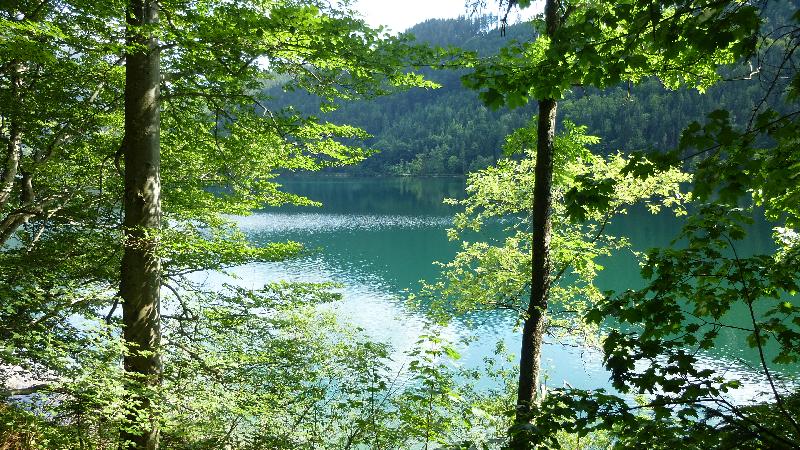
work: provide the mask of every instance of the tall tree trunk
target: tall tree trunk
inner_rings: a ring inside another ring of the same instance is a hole
[[[124,253],[121,268],[120,294],[123,301],[123,337],[129,349],[124,359],[124,368],[132,382],[129,419],[137,422],[121,436],[137,450],[154,450],[158,448],[159,431],[153,393],[161,383],[160,336],[160,303],[161,269],[157,248],[161,216],[160,193],[160,118],[159,114],[160,90],[160,66],[158,44],[151,28],[159,22],[157,0],[129,0],[127,14],[127,44],[129,48],[126,61],[124,161],[125,165],[124,224]]]
[[[550,282],[550,258],[553,152],[554,135],[557,104],[554,99],[539,100],[538,137],[534,195],[532,214],[532,261],[531,290],[526,320],[524,321],[520,362],[520,373],[518,389],[518,419],[523,419],[536,395],[539,384],[539,376],[541,349],[545,330],[545,318],[548,305]]]
[[[556,99],[539,99],[535,182],[531,215],[532,237],[532,247],[531,288],[527,316],[524,322],[520,359],[520,370],[516,416],[515,421],[518,426],[527,423],[530,419],[531,404],[536,400],[540,377],[540,365],[542,345],[546,328],[546,317],[551,279],[550,249],[551,235],[553,160],[557,104]],[[547,0],[545,7],[545,18],[548,35],[553,36],[559,25],[560,0]],[[518,427],[510,445],[515,449],[524,449],[530,447]]]
[[[17,61],[10,62],[10,86],[11,96],[14,100],[14,104],[10,105],[9,124],[8,128],[9,130],[4,164],[0,173],[0,212],[4,210],[10,201],[16,180],[20,163],[21,155],[21,132],[19,124],[19,117],[21,81],[21,64]],[[0,241],[0,245],[4,245],[5,241]]]
[[[25,216],[25,212],[14,211],[13,204],[11,200],[12,195],[17,178],[21,156],[20,133],[17,119],[12,116],[6,155],[6,160],[0,180],[0,213],[7,209],[11,210],[0,217],[0,247],[2,247],[7,243],[17,230],[26,221],[20,218]],[[5,208],[11,203],[12,208]]]

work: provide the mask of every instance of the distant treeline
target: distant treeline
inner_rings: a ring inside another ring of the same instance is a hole
[[[324,115],[327,120],[361,127],[373,136],[364,142],[365,146],[380,151],[359,165],[337,170],[355,174],[461,175],[488,166],[502,156],[502,146],[506,136],[529,121],[537,112],[534,104],[512,110],[504,108],[494,111],[484,106],[475,92],[462,87],[461,77],[467,70],[441,70],[423,69],[425,76],[440,84],[441,88],[433,90],[416,89],[375,99],[344,103],[338,110]],[[693,121],[703,121],[707,114],[717,109],[726,109],[734,113],[735,124],[746,124],[764,92],[756,78],[748,76],[757,68],[749,60],[730,68],[726,82],[719,83],[705,93],[687,89],[669,93],[658,80],[652,79],[633,87],[619,86],[601,91],[576,87],[566,99],[559,103],[559,116],[588,127],[589,133],[603,139],[596,150],[604,153],[639,150],[670,149],[677,146],[682,130]],[[419,41],[442,47],[453,46],[476,51],[483,56],[491,55],[513,40],[521,41],[534,38],[536,32],[529,23],[510,26],[504,35],[489,25],[497,21],[491,17],[461,19],[432,19],[408,29]],[[273,87],[275,102],[318,116],[319,99],[302,92],[281,92]],[[789,17],[788,3],[780,2],[768,12],[768,18]]]

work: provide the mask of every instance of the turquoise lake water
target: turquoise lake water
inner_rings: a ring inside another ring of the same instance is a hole
[[[266,282],[280,280],[305,281],[334,281],[342,284],[343,300],[330,307],[342,321],[362,328],[374,339],[391,344],[397,356],[412,347],[424,330],[424,316],[406,303],[407,292],[418,288],[420,280],[434,280],[439,272],[433,261],[449,261],[458,250],[459,243],[448,241],[445,232],[456,209],[441,203],[445,197],[463,197],[464,179],[373,178],[367,179],[339,178],[283,179],[284,189],[324,203],[320,208],[286,207],[261,211],[237,221],[252,241],[261,243],[285,240],[300,241],[313,251],[307,256],[286,262],[253,264],[235,269],[243,285],[257,287]],[[550,341],[543,355],[548,384],[560,387],[565,381],[577,388],[610,387],[600,353],[594,349]],[[499,340],[513,353],[518,353],[519,333],[513,318],[502,312],[483,315],[472,328],[456,321],[439,332],[446,338],[456,341],[464,337],[475,337],[474,342],[460,347],[462,358],[457,362],[468,367],[481,367],[484,358],[493,354]],[[701,355],[702,363],[746,380],[745,387],[733,395],[737,400],[753,399],[766,388],[766,380],[759,374],[757,354],[744,346],[739,336],[722,334],[717,348]],[[633,211],[613,224],[610,233],[628,236],[635,248],[641,250],[670,243],[680,228],[680,220],[668,215],[651,216],[642,209]],[[623,289],[642,285],[634,256],[628,253],[604,260],[605,269],[598,282],[603,289]],[[770,224],[757,221],[739,252],[745,254],[768,252],[772,248]],[[796,368],[782,368],[783,374],[791,379]],[[497,235],[500,229],[488,232]]]

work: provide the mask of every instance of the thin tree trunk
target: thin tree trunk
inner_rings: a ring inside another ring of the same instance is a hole
[[[19,125],[18,112],[20,96],[21,83],[20,74],[21,69],[19,62],[12,62],[11,65],[10,89],[12,97],[17,104],[10,105],[11,109],[11,116],[9,122],[9,131],[5,162],[0,177],[0,211],[4,210],[10,201],[19,167],[21,156],[21,131]],[[0,241],[0,246],[4,243]]]
[[[147,28],[158,23],[158,8],[156,0],[129,0],[127,15],[127,42],[130,53],[126,55],[124,178],[124,253],[121,268],[120,294],[123,301],[123,337],[128,349],[124,361],[124,367],[131,380],[129,420],[137,422],[121,435],[135,450],[156,450],[159,443],[159,430],[153,394],[161,383],[160,336],[160,303],[161,267],[157,249],[161,216],[160,193],[160,128],[159,105],[160,66],[157,40]]]
[[[532,247],[531,288],[527,316],[524,322],[520,359],[520,371],[515,422],[517,426],[523,425],[530,420],[531,405],[537,399],[537,392],[540,382],[540,366],[542,345],[546,328],[546,317],[551,279],[550,249],[554,139],[555,135],[557,103],[555,99],[539,99],[535,182],[531,215],[532,237]],[[558,29],[560,0],[547,0],[545,7],[545,18],[548,35],[552,36]],[[512,449],[522,449],[529,448],[529,444],[518,427],[512,437],[511,444]]]
[[[9,137],[6,154],[6,159],[2,174],[0,178],[0,210],[4,209],[7,204],[9,203],[16,179],[18,171],[21,156],[20,145],[20,131],[15,118],[12,118],[11,121]]]
[[[532,261],[531,290],[526,319],[524,323],[520,361],[520,373],[518,389],[518,420],[522,413],[528,413],[531,402],[535,399],[539,381],[540,358],[545,326],[545,318],[548,305],[551,266],[550,259],[553,153],[553,147],[557,104],[554,99],[539,100],[538,139],[534,195],[532,214]]]

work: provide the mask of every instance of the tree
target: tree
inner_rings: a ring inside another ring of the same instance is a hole
[[[3,189],[6,194],[0,211],[2,215],[0,289],[4,309],[1,320],[3,379],[18,369],[32,379],[44,382],[57,381],[60,375],[75,375],[74,366],[94,357],[101,359],[108,354],[109,346],[94,343],[92,337],[78,331],[75,322],[84,310],[94,310],[91,316],[98,316],[109,305],[107,291],[116,292],[118,280],[114,260],[118,240],[113,231],[117,223],[116,180],[108,174],[112,159],[107,156],[107,150],[118,145],[121,59],[114,53],[112,31],[102,22],[88,20],[75,29],[74,12],[92,8],[93,14],[105,15],[115,5],[74,2],[73,9],[56,7],[48,2],[19,1],[4,4],[0,10],[3,38],[0,78],[2,100],[0,133],[4,143]]]
[[[262,88],[268,82],[307,89],[319,95],[325,108],[332,108],[336,97],[370,96],[409,85],[426,85],[419,76],[401,71],[410,49],[405,38],[391,38],[325,2],[169,2],[17,1],[2,7],[3,31],[10,38],[3,50],[2,81],[6,86],[2,130],[7,148],[6,165],[2,173],[4,313],[4,363],[17,365],[42,383],[41,388],[67,392],[79,404],[87,371],[100,370],[93,383],[113,383],[121,375],[99,361],[113,361],[117,307],[122,299],[126,370],[130,373],[127,405],[113,402],[117,419],[120,407],[129,419],[116,422],[137,448],[154,448],[158,442],[160,360],[165,346],[159,323],[161,285],[168,285],[168,320],[181,322],[192,314],[181,289],[192,289],[186,275],[256,260],[273,260],[298,254],[299,244],[291,243],[255,248],[221,215],[243,213],[261,205],[305,200],[279,192],[271,179],[277,169],[312,169],[361,160],[362,150],[342,144],[341,139],[360,139],[366,135],[356,128],[324,122],[289,109],[273,109]],[[51,196],[33,195],[34,179],[55,191]],[[123,269],[122,279],[110,269],[116,260]],[[118,200],[123,199],[124,220],[120,224]],[[226,299],[244,301],[243,293]],[[78,316],[85,321],[77,324],[69,318]]]
[[[530,301],[528,305],[527,316],[524,322],[520,355],[520,375],[518,392],[516,421],[520,423],[527,421],[530,406],[535,399],[539,384],[539,377],[541,353],[545,331],[545,315],[548,305],[551,276],[550,246],[552,225],[551,221],[552,201],[553,160],[557,104],[556,99],[551,97],[537,97],[538,105],[537,148],[536,157],[535,182],[531,212],[532,252]],[[545,36],[553,37],[558,30],[561,20],[559,16],[560,2],[552,0],[548,0],[545,5]],[[515,448],[521,448],[518,443]]]
[[[553,271],[548,299],[554,307],[548,314],[545,332],[552,336],[579,338],[579,342],[591,345],[597,342],[597,328],[583,323],[581,316],[604,297],[594,280],[602,269],[598,259],[629,248],[630,244],[624,236],[612,236],[605,230],[634,205],[646,203],[653,213],[669,208],[677,214],[684,214],[681,186],[688,176],[673,168],[660,172],[644,183],[624,171],[629,159],[620,154],[604,157],[593,154],[588,147],[598,145],[599,138],[585,135],[585,129],[565,121],[563,131],[554,137],[553,207],[551,235]],[[433,299],[433,310],[446,315],[462,316],[482,310],[507,310],[521,322],[527,319],[528,304],[522,296],[530,292],[532,232],[529,227],[530,195],[536,181],[537,123],[532,122],[528,127],[519,130],[508,138],[505,149],[510,158],[501,159],[495,166],[471,174],[468,180],[466,200],[452,201],[465,209],[455,217],[450,239],[467,239],[468,231],[478,231],[486,224],[503,218],[508,236],[497,242],[466,242],[453,261],[443,265],[443,278],[436,283],[426,286],[425,295]],[[609,202],[602,208],[574,211],[584,200],[573,198],[576,186],[602,186]],[[511,444],[527,446],[525,426]],[[582,222],[570,221],[570,215],[582,215]],[[514,390],[518,394],[518,378]]]
[[[709,115],[705,123],[694,122],[682,134],[679,147],[663,155],[660,167],[694,160],[693,195],[698,205],[678,236],[688,243],[682,247],[651,249],[640,274],[647,282],[644,287],[610,295],[586,315],[594,324],[608,318],[630,327],[611,332],[604,344],[605,366],[610,370],[615,388],[623,393],[639,393],[648,395],[640,405],[630,405],[620,395],[594,391],[565,390],[554,394],[539,412],[557,429],[585,433],[590,430],[615,428],[621,449],[645,445],[655,448],[796,448],[800,440],[796,386],[781,380],[776,370],[780,365],[796,364],[800,321],[795,299],[798,290],[797,179],[786,172],[796,167],[800,156],[792,142],[797,136],[797,73],[791,61],[796,60],[797,5],[791,5],[795,12],[786,24],[763,22],[755,35],[760,45],[751,61],[765,73],[758,76],[766,88],[762,100],[750,113],[749,124],[737,128],[732,122],[733,111],[719,110]],[[717,345],[722,333],[756,354],[753,370],[766,382],[765,396],[744,403],[731,400],[730,393],[741,387],[744,380],[703,366],[698,356]],[[775,223],[775,248],[763,254],[742,255],[738,243],[747,237],[749,221],[760,215]],[[627,171],[645,179],[653,166],[632,161]],[[537,442],[552,442],[553,427],[539,434]],[[643,362],[648,370],[636,370]]]
[[[158,232],[161,227],[161,209],[160,94],[161,74],[159,42],[153,33],[159,18],[158,3],[150,0],[131,0],[126,9],[125,101],[125,127],[122,148],[124,157],[123,242],[123,254],[121,266],[120,296],[122,300],[123,340],[128,348],[124,360],[125,371],[145,388],[157,388],[161,382],[161,307],[160,302],[161,278],[161,263],[158,253]],[[130,411],[131,423],[138,423],[143,412],[149,425],[141,430],[128,431],[121,436],[124,441],[130,441],[136,449],[156,450],[159,445],[159,431],[151,396],[133,394],[129,400],[137,406]]]
[[[529,307],[523,328],[518,394],[517,433],[525,429],[537,387],[541,342],[544,334],[551,269],[549,263],[552,145],[556,122],[556,101],[573,85],[604,87],[624,81],[637,82],[647,75],[657,75],[668,85],[676,86],[682,83],[693,83],[702,87],[716,80],[715,65],[745,54],[752,46],[751,33],[756,26],[755,10],[749,6],[683,1],[654,4],[650,2],[573,2],[547,1],[541,35],[532,43],[515,46],[501,52],[497,61],[478,65],[474,73],[464,77],[468,87],[482,90],[481,95],[486,103],[495,107],[505,104],[513,106],[524,105],[530,96],[539,102],[537,177],[532,199],[531,228],[533,233],[531,281]],[[531,2],[510,0],[500,5],[527,7]],[[511,445],[515,448],[526,448],[525,439],[520,437]],[[607,194],[598,196],[601,204],[608,204]]]

